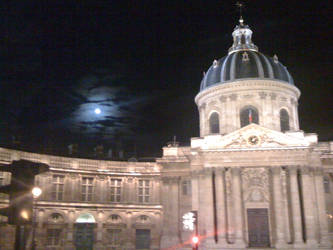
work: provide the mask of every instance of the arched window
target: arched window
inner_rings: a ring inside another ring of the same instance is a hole
[[[243,127],[251,123],[254,123],[259,124],[259,120],[258,113],[257,109],[255,107],[247,106],[242,109],[240,113],[240,119],[241,127]]]
[[[212,113],[209,119],[209,123],[210,131],[211,134],[215,134],[220,132],[219,125],[219,117],[218,113],[214,112],[215,113]]]
[[[289,117],[288,113],[285,109],[281,109],[280,112],[280,127],[282,132],[284,132],[290,130],[289,121]]]

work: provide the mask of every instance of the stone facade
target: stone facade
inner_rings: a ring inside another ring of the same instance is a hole
[[[13,161],[22,159],[48,164],[51,171],[37,176],[35,182],[44,192],[35,205],[37,228],[37,249],[120,249],[124,250],[145,249],[191,249],[191,238],[194,233],[183,228],[183,215],[191,211],[196,211],[198,215],[199,250],[260,248],[289,249],[332,249],[333,237],[333,142],[318,142],[317,134],[307,134],[300,130],[297,107],[300,92],[294,85],[291,77],[284,66],[278,62],[277,57],[270,59],[259,53],[251,40],[252,31],[241,21],[234,31],[234,44],[225,60],[215,61],[203,79],[201,90],[195,99],[200,115],[200,137],[191,139],[191,146],[183,147],[174,142],[163,148],[163,155],[154,162],[129,162],[94,160],[53,156],[0,148],[0,164],[9,164]],[[3,217],[0,226],[0,249],[13,249],[15,229],[7,224]],[[1,172],[0,179],[2,185],[10,183],[10,174]],[[0,201],[2,207],[7,206],[8,200],[2,195]],[[27,238],[27,246],[31,246],[31,233]]]

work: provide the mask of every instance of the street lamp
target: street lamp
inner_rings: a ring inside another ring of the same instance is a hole
[[[35,187],[32,189],[33,199],[33,205],[32,210],[33,208],[32,226],[32,250],[35,250],[36,244],[35,240],[36,222],[36,211],[35,207],[37,198],[41,195],[42,191],[39,187]]]

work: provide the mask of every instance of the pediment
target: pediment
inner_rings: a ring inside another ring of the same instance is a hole
[[[301,147],[306,147],[310,145],[311,141],[305,137],[303,132],[292,132],[284,133],[266,128],[256,124],[251,124],[238,130],[226,135],[212,135],[206,136],[199,142],[192,143],[192,147],[196,145],[203,149],[271,149],[278,148]]]

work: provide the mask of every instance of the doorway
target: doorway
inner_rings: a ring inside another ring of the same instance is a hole
[[[268,209],[264,208],[254,208],[252,209],[247,209],[248,226],[249,246],[252,247],[269,247],[270,245],[269,227],[268,216]]]
[[[77,250],[91,250],[93,249],[94,239],[94,230],[96,221],[95,221],[94,217],[90,214],[86,213],[79,216],[74,226],[75,232],[75,245]]]

